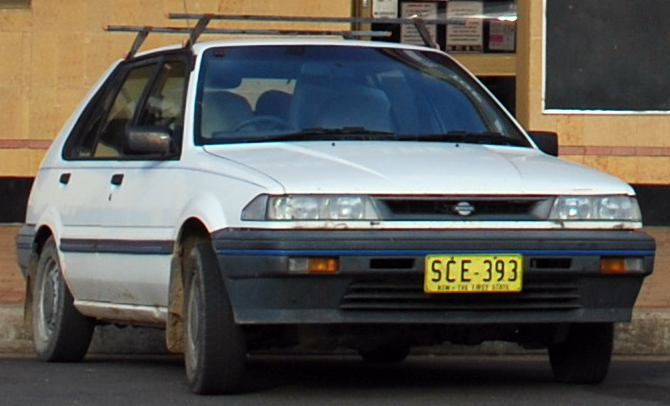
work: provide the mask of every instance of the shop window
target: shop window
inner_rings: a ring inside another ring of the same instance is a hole
[[[441,49],[451,54],[476,74],[479,78],[510,112],[515,113],[516,95],[516,38],[517,0],[372,0],[372,17],[377,18],[408,18],[417,15],[426,20],[463,19],[466,23],[457,25],[427,25],[428,30],[434,41]],[[395,24],[371,24],[374,31],[390,31],[392,36],[381,39],[385,41],[424,45],[423,40],[413,26],[407,25],[399,27]]]
[[[514,53],[516,49],[516,29],[517,9],[516,0],[462,0],[440,1],[392,0],[373,0],[373,17],[393,17],[407,18],[417,15],[427,20],[440,19],[464,19],[466,24],[452,25],[428,25],[428,29],[433,39],[442,49],[452,53]],[[373,24],[373,30],[390,31],[392,36],[384,40],[388,41],[424,45],[415,28],[409,25],[398,26],[382,24]]]

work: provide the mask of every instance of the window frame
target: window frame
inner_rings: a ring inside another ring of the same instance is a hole
[[[188,84],[193,68],[193,57],[190,51],[179,50],[144,56],[121,62],[108,77],[106,81],[88,102],[69,134],[64,144],[61,155],[64,161],[120,161],[153,160],[172,160],[179,159],[183,142],[184,125]],[[102,123],[106,122],[114,102],[129,73],[133,70],[147,66],[154,65],[150,78],[145,84],[134,110],[130,121],[131,125],[135,125],[139,118],[140,112],[144,110],[148,99],[155,85],[164,65],[169,62],[179,62],[184,64],[184,79],[182,96],[181,123],[172,134],[174,149],[173,153],[167,155],[147,154],[128,155],[122,153],[118,156],[98,157],[91,155],[85,156],[76,154],[76,150],[88,141],[93,151],[100,140],[102,129]],[[97,128],[90,129],[95,133],[91,134],[88,130],[94,120],[101,120],[94,124]]]
[[[469,101],[486,128],[482,131],[475,131],[475,133],[500,134],[502,139],[508,139],[518,142],[517,146],[531,148],[533,145],[521,127],[516,123],[514,119],[482,84],[456,61],[443,53],[426,50],[407,49],[380,45],[376,50],[383,53],[389,53],[388,57],[396,59],[398,63],[412,69],[418,74],[443,81],[462,93]],[[244,144],[248,142],[255,142],[251,136],[249,140],[226,142],[223,138],[219,140],[204,137],[202,133],[202,102],[209,70],[210,64],[214,64],[213,58],[228,56],[227,50],[237,50],[237,46],[224,46],[211,47],[202,53],[202,61],[196,91],[196,96],[194,116],[194,144],[198,146],[209,145]],[[308,45],[274,44],[272,45],[251,45],[246,48],[259,48],[261,52],[265,48],[305,49],[309,47],[322,48],[332,47],[342,51],[348,46],[336,45],[312,44]],[[441,116],[424,93],[416,92],[417,96],[423,98],[427,107],[426,111],[432,111],[436,117]],[[423,61],[414,60],[413,53],[420,54]],[[435,120],[435,126],[445,127],[443,122]],[[436,131],[434,135],[440,135],[441,131]],[[432,72],[435,68],[439,72]],[[443,67],[446,71],[440,72]],[[489,145],[498,145],[493,142]]]

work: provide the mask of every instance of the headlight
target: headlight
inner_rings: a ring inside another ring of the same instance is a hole
[[[550,215],[550,219],[555,220],[579,220],[622,221],[633,221],[637,222],[641,221],[641,213],[636,199],[632,197],[623,195],[614,195],[612,196],[560,196],[555,201]]]
[[[331,221],[341,221],[374,220],[379,219],[379,215],[372,200],[368,196],[346,195],[291,195],[275,196],[259,195],[247,205],[242,213],[242,220],[268,220],[291,221],[310,221],[314,220]]]

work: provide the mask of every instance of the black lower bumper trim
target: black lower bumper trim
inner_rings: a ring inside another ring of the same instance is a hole
[[[505,323],[611,322],[628,320],[643,280],[653,269],[655,241],[645,233],[637,231],[511,230],[397,230],[390,231],[306,230],[222,230],[213,234],[213,243],[223,275],[227,282],[237,321],[244,324],[267,323],[436,323],[440,324]],[[524,259],[524,287],[521,293],[427,294],[423,291],[424,255],[440,253],[506,253],[521,253]],[[288,266],[293,257],[332,255],[339,259],[339,271],[332,275],[311,275],[291,273]],[[640,259],[641,268],[629,273],[613,275],[600,273],[600,258],[613,256]]]

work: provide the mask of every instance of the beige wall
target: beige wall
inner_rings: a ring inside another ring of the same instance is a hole
[[[519,0],[519,22],[517,66],[518,75],[517,110],[519,118],[527,128],[538,130],[556,130],[560,135],[561,155],[568,159],[596,167],[620,177],[631,183],[666,184],[670,179],[670,115],[620,114],[542,114],[543,60],[543,2],[538,0]]]
[[[96,81],[113,60],[120,58],[129,48],[134,34],[104,32],[101,27],[106,24],[185,26],[185,21],[169,21],[163,16],[169,12],[184,12],[184,2],[191,13],[212,13],[351,16],[351,0],[306,1],[294,0],[253,1],[249,0],[98,0],[92,1],[70,0],[32,0],[31,9],[0,9],[0,176],[33,176],[38,168],[44,152],[92,83]],[[150,35],[144,48],[162,44],[181,42],[183,38],[178,35]]]

